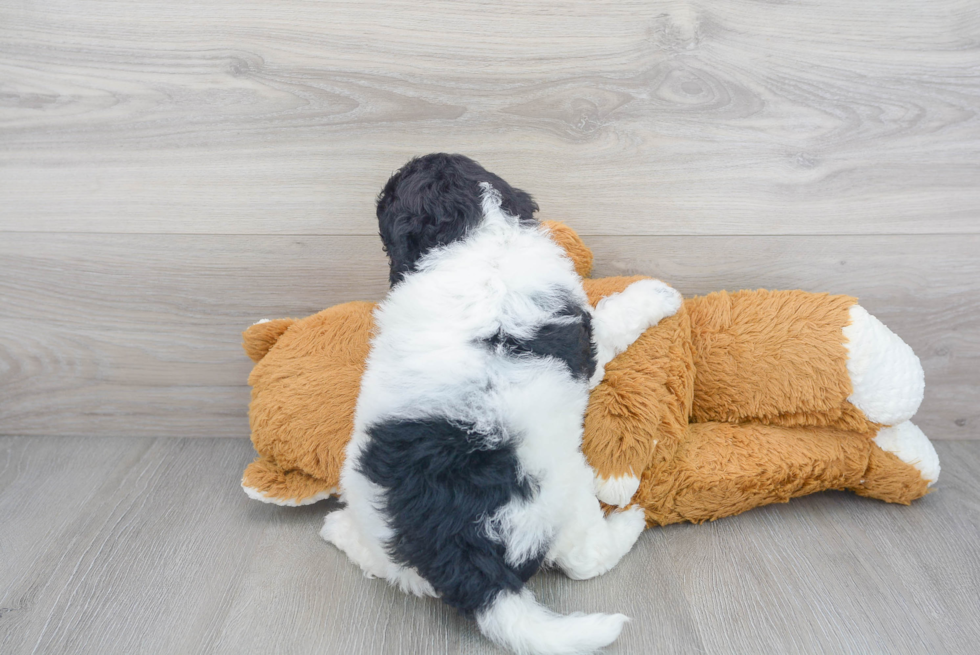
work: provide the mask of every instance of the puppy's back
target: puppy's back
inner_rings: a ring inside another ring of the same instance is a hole
[[[363,512],[380,514],[366,519],[395,563],[416,570],[447,603],[476,618],[484,634],[518,652],[570,652],[592,650],[615,640],[625,618],[620,615],[558,616],[539,606],[523,587],[545,559],[553,529],[545,512],[519,529],[494,520],[499,516],[512,517],[536,504],[547,467],[547,449],[527,447],[542,420],[553,416],[548,428],[570,439],[570,451],[576,452],[587,394],[585,384],[592,359],[585,295],[570,261],[542,230],[503,209],[503,195],[487,181],[479,185],[479,221],[446,232],[454,237],[429,249],[410,262],[393,262],[393,288],[376,313],[376,331],[362,384],[343,484],[372,497],[356,504]],[[412,251],[387,241],[388,253]]]

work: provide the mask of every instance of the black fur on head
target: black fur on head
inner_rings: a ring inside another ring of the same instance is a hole
[[[501,210],[520,219],[521,223],[536,223],[533,214],[539,208],[529,194],[512,186],[471,159],[459,154],[435,153],[413,159],[392,175],[379,195],[377,202],[377,214],[381,239],[390,264],[390,283],[392,287],[416,267],[418,260],[432,248],[448,244],[464,237],[468,231],[482,222],[481,183],[487,182],[501,195]]]

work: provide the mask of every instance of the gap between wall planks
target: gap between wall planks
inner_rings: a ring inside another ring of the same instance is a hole
[[[725,288],[798,288],[853,294],[912,345],[927,367],[927,397],[917,420],[934,439],[974,437],[980,353],[979,260],[980,244],[980,15],[973,0],[771,3],[737,0],[596,3],[356,2],[242,2],[229,5],[153,0],[135,5],[58,1],[0,8],[0,434],[245,436],[248,362],[238,348],[239,331],[258,318],[308,314],[340,301],[379,298],[384,290],[384,261],[376,240],[372,200],[388,174],[412,155],[437,150],[464,151],[537,197],[546,217],[566,218],[596,251],[597,274],[642,273],[660,276],[689,295]]]

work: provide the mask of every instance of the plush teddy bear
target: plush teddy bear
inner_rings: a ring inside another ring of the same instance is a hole
[[[639,504],[646,510],[647,526],[710,520],[825,489],[849,489],[860,495],[906,504],[926,494],[939,475],[939,460],[927,437],[909,421],[921,402],[924,382],[921,365],[909,346],[849,297],[793,291],[717,292],[686,300],[678,312],[649,329],[606,366],[604,380],[591,392],[582,449],[595,470],[597,497],[609,505]],[[335,306],[300,320],[282,319],[258,322],[243,333],[245,350],[256,364],[250,376],[252,442],[260,456],[245,470],[242,486],[250,498],[296,507],[340,493],[338,481],[371,336],[373,303],[353,302]],[[593,255],[573,230],[559,222],[544,224],[573,260],[593,306],[642,277],[589,278]]]

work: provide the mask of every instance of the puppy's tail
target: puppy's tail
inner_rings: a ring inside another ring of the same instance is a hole
[[[477,614],[477,623],[482,633],[496,643],[520,655],[554,655],[592,652],[609,644],[616,640],[628,618],[621,614],[585,614],[578,612],[568,615],[558,615],[538,604],[529,590],[525,588],[518,592],[500,592],[488,609]]]

